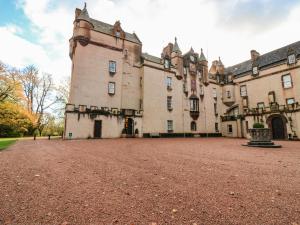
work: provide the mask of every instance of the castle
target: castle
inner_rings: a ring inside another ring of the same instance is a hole
[[[70,50],[69,54],[72,61],[72,72],[69,102],[66,106],[64,139],[89,138],[117,138],[123,136],[129,137],[210,136],[248,137],[248,129],[258,122],[263,124],[271,129],[273,139],[293,139],[300,136],[300,66],[300,41],[262,55],[253,49],[249,60],[233,66],[225,68],[220,59],[213,61],[209,69],[208,62],[202,50],[198,53],[191,48],[186,54],[182,53],[176,39],[163,48],[161,57],[156,57],[142,52],[142,43],[135,33],[128,33],[123,30],[119,21],[111,25],[92,19],[89,15],[85,5],[84,10],[76,9],[74,22],[73,35],[70,41]]]

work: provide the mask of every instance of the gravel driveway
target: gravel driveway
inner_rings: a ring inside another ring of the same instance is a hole
[[[37,225],[75,225],[104,224],[133,225],[188,224],[192,225],[209,224],[266,224],[300,225],[300,142],[277,142],[284,147],[280,149],[265,149],[251,148],[240,146],[247,140],[239,139],[211,138],[177,139],[116,139],[63,141],[59,140],[18,141],[14,146],[0,153],[0,224]]]

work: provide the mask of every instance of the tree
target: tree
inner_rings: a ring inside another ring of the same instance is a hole
[[[17,102],[22,95],[20,87],[21,87],[19,82],[17,78],[18,72],[17,70],[13,69],[10,70],[10,72],[7,68],[7,66],[0,62],[0,103],[5,101],[7,100]]]
[[[41,77],[39,73],[38,69],[31,65],[25,68],[23,72],[20,76],[20,78],[23,88],[27,104],[27,109],[30,113],[36,116],[35,128],[39,131],[40,135],[48,121],[45,115],[46,111],[54,108],[54,106],[61,101],[61,96],[55,93],[56,90],[53,82],[52,75],[44,73]]]
[[[7,101],[6,102],[2,102],[0,105],[0,137],[4,137],[21,136],[31,134],[33,131],[33,123],[34,119],[31,114],[28,113],[26,109],[23,108],[19,105],[18,104]]]

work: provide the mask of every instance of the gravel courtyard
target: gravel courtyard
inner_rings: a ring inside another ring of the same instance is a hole
[[[211,138],[177,139],[116,139],[63,141],[59,140],[18,141],[15,145],[6,150],[0,152],[0,224],[34,225],[39,224],[62,225],[116,224],[121,225],[158,224],[188,224],[192,225],[209,224],[268,224],[300,225],[300,142],[277,142],[284,146],[280,149],[265,149],[251,148],[240,146],[247,140],[239,139]]]

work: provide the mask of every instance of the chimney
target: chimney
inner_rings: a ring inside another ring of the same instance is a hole
[[[259,52],[258,52],[255,50],[251,50],[250,55],[251,53],[251,59],[252,61],[256,61],[260,55]]]

